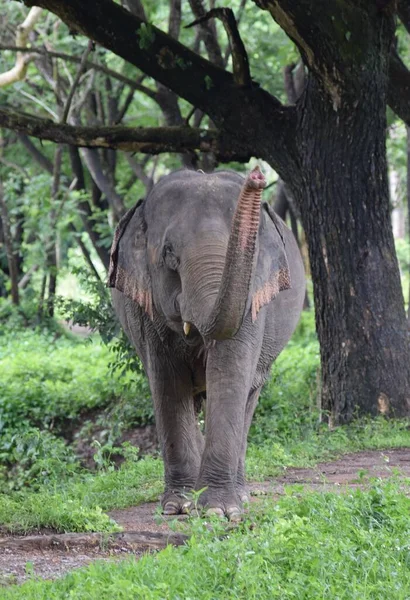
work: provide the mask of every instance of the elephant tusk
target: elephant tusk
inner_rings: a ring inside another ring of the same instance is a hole
[[[190,331],[191,325],[189,322],[184,322],[183,326],[183,330],[185,335],[188,336]]]

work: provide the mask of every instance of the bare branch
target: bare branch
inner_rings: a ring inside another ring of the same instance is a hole
[[[16,58],[16,64],[12,69],[4,73],[0,74],[0,87],[4,87],[21,80],[25,77],[27,70],[28,63],[33,59],[33,55],[18,52]],[[25,48],[27,44],[29,35],[34,28],[42,13],[42,9],[35,6],[31,8],[31,9],[22,24],[17,27],[16,38],[16,45],[21,46]]]
[[[204,44],[210,60],[216,65],[223,68],[225,67],[220,46],[218,41],[216,28],[214,22],[205,21],[200,23],[200,28],[202,31]],[[206,10],[203,4],[202,0],[189,0],[191,9],[196,19],[200,19],[206,15]]]
[[[128,162],[133,172],[140,181],[142,182],[146,189],[146,194],[150,191],[154,183],[152,178],[145,173],[144,166],[135,159],[130,153],[126,153],[125,155]]]
[[[85,67],[105,74],[124,83],[134,89],[140,91],[149,96],[155,99],[155,91],[145,86],[141,85],[142,80],[147,76],[144,74],[136,80],[131,79],[109,68],[94,62],[87,60],[85,64]],[[51,51],[44,48],[27,48],[19,46],[13,46],[0,44],[0,50],[6,50],[14,52],[29,53],[37,55],[48,56],[54,58],[58,58],[68,62],[81,63],[81,57],[74,56],[59,52]]]
[[[63,113],[61,119],[61,123],[66,123],[70,110],[72,101],[77,87],[80,81],[80,79],[86,67],[86,63],[89,55],[94,48],[94,43],[90,40],[83,55],[76,75],[67,98]]]
[[[180,38],[179,37],[181,21],[181,0],[170,0],[170,7],[169,20],[168,31],[169,35],[176,39]]]
[[[121,122],[132,103],[134,97],[135,91],[132,89],[130,89],[125,99],[122,107],[120,108],[115,120],[114,124],[118,125],[116,124],[122,123]]]
[[[215,152],[220,162],[228,162],[233,160],[245,162],[253,155],[252,149],[241,145],[233,138],[216,130],[195,129],[187,127],[130,128],[117,126],[109,127],[88,127],[56,124],[52,121],[35,117],[7,109],[0,109],[0,126],[41,139],[82,147],[97,148],[113,148],[133,152],[139,152],[149,154],[156,154],[164,152],[183,152],[191,150],[198,150],[204,152]]]
[[[53,173],[53,164],[34,144],[25,134],[19,132],[18,137],[19,139],[32,156],[41,167],[51,174]]]
[[[241,0],[241,2],[236,14],[236,21],[238,28],[242,18],[247,0]],[[228,43],[225,50],[223,62],[225,68],[228,63],[229,57],[231,53],[231,51],[230,44]],[[213,6],[210,7],[213,8]]]
[[[228,8],[214,8],[198,19],[186,27],[191,27],[207,21],[212,18],[217,18],[221,20],[228,36],[232,57],[234,79],[237,84],[246,87],[251,85],[251,78],[247,53],[239,33],[236,20],[232,9]]]
[[[117,219],[119,220],[125,211],[123,201],[120,195],[116,191],[114,186],[104,172],[101,163],[100,157],[96,149],[82,148],[80,152],[90,174],[96,184],[105,195],[109,203],[112,208]]]

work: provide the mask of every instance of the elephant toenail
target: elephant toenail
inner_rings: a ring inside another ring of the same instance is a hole
[[[187,514],[189,513],[192,506],[192,502],[190,501],[188,501],[184,503],[181,508],[181,513],[183,514]]]
[[[221,518],[225,517],[224,512],[221,508],[215,507],[214,507],[206,510],[205,516],[216,516]]]
[[[241,512],[239,508],[235,506],[228,508],[226,512],[228,519],[232,522],[239,522],[241,519]]]
[[[172,515],[179,514],[179,506],[177,503],[169,501],[164,506],[163,510],[163,514],[168,515]]]

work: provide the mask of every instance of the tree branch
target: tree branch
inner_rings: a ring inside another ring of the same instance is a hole
[[[251,78],[247,53],[239,33],[236,20],[232,9],[228,8],[214,8],[200,18],[196,20],[186,27],[191,27],[205,22],[212,18],[219,18],[222,22],[228,37],[232,56],[234,80],[238,85],[247,87],[251,85]]]
[[[24,54],[18,51],[15,66],[9,71],[0,74],[0,87],[4,87],[21,80],[25,77],[27,70],[28,63],[33,60],[33,56],[29,54]],[[33,30],[42,13],[42,9],[35,6],[34,5],[21,25],[17,26],[16,39],[16,45],[25,48],[27,44],[30,32]]]
[[[145,74],[135,80],[125,76],[107,67],[88,60],[85,63],[85,67],[105,74],[127,85],[133,89],[141,92],[155,99],[156,91],[140,84],[146,76]],[[27,48],[19,46],[15,46],[0,44],[0,50],[5,50],[15,52],[28,53],[47,57],[58,58],[68,62],[81,63],[82,58],[64,53],[52,51],[42,48]]]
[[[269,151],[269,159],[277,169],[284,170],[284,144],[293,143],[292,130],[296,121],[295,111],[283,108],[277,99],[255,85],[248,89],[236,85],[232,74],[212,64],[152,25],[147,23],[110,0],[101,0],[97,3],[84,2],[80,0],[24,0],[27,5],[36,4],[53,12],[63,20],[72,30],[80,32],[128,61],[209,115],[215,123],[245,145],[245,154],[252,147],[254,155],[265,157]],[[265,138],[267,125],[271,131],[269,149],[262,147],[261,140]]]
[[[52,161],[39,150],[34,144],[24,133],[19,133],[18,137],[21,142],[40,166],[51,174],[53,173],[53,166]]]
[[[216,65],[219,67],[224,68],[224,61],[221,49],[218,41],[215,23],[206,20],[200,22],[200,28],[202,31],[203,41],[208,54],[209,59]],[[192,12],[197,20],[200,19],[206,15],[206,10],[203,4],[202,0],[189,0],[190,5]]]
[[[170,0],[170,10],[169,17],[168,32],[171,37],[178,39],[179,37],[181,21],[181,0]]]
[[[61,119],[61,123],[66,123],[69,115],[72,101],[81,77],[86,67],[85,66],[89,55],[94,48],[94,45],[90,40],[84,52],[74,80],[72,84],[65,104],[63,113]]]
[[[252,149],[241,145],[231,137],[216,130],[195,129],[188,127],[131,128],[118,126],[108,127],[88,127],[57,124],[47,119],[42,119],[8,109],[0,109],[0,126],[41,139],[82,147],[95,148],[113,148],[133,152],[139,152],[149,154],[156,154],[164,152],[184,152],[190,150],[199,150],[205,152],[215,152],[221,162],[228,162],[233,160],[245,162],[253,155]]]

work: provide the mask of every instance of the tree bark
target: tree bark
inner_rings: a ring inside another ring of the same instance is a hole
[[[407,140],[407,211],[408,229],[409,243],[410,241],[410,126],[406,126]],[[410,276],[409,279],[409,297],[407,318],[410,320]],[[410,256],[409,255],[408,271],[410,275]]]
[[[321,349],[322,379],[322,406],[329,415],[331,424],[348,422],[357,414],[385,414],[400,416],[408,414],[410,405],[410,355],[402,292],[390,220],[385,140],[385,94],[383,72],[379,69],[367,70],[368,76],[362,87],[362,96],[357,104],[347,102],[336,111],[317,81],[311,76],[304,100],[305,107],[300,136],[304,148],[298,186],[289,181],[301,210],[303,226],[307,233],[316,309],[316,323]]]
[[[57,253],[58,238],[57,231],[54,239],[51,239],[47,251],[47,269],[49,274],[48,283],[47,312],[48,317],[53,318],[54,316],[54,311],[55,297],[57,285],[58,264]],[[57,145],[54,157],[54,164],[52,185],[51,194],[53,200],[56,201],[59,193],[62,161],[63,149],[63,145]],[[51,214],[51,221],[55,221],[56,208],[53,208]]]

